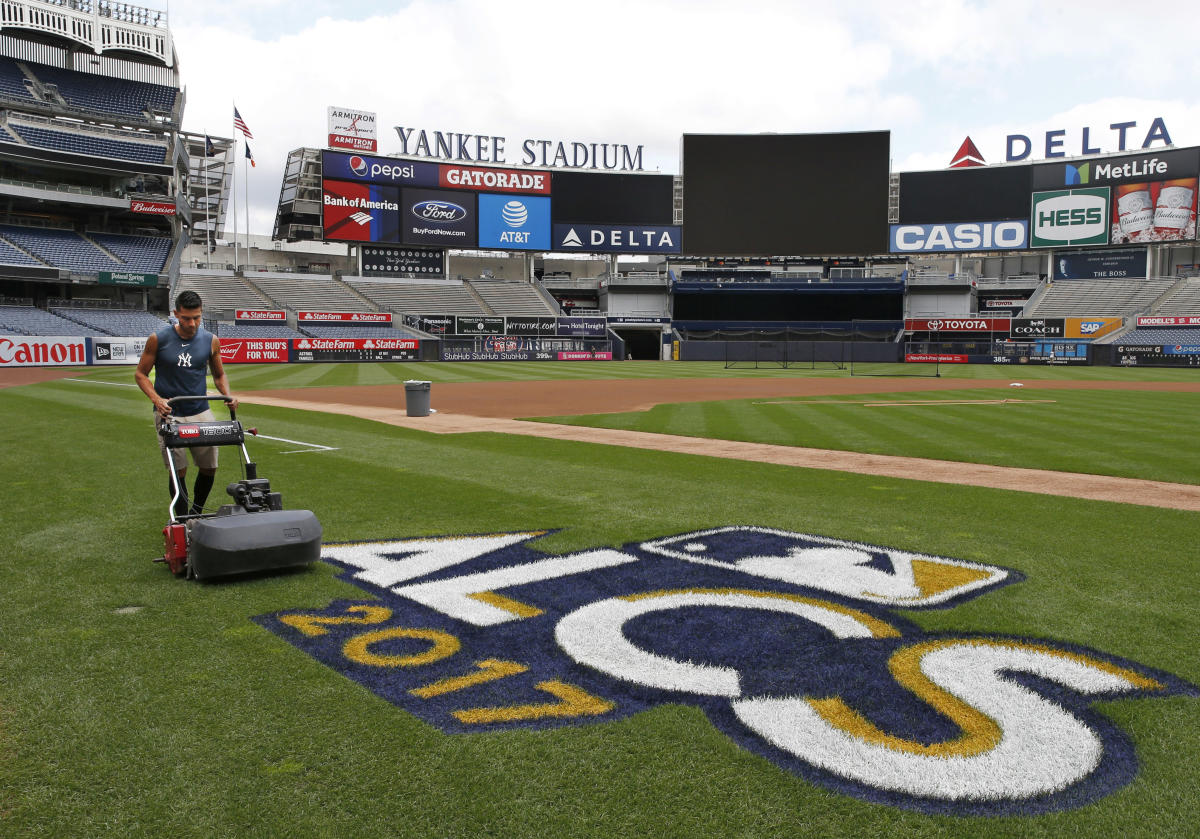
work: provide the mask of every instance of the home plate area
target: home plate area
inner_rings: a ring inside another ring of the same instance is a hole
[[[1200,694],[1180,678],[1077,645],[980,633],[929,634],[904,617],[908,610],[946,609],[1025,579],[1018,570],[775,529],[724,527],[553,557],[531,546],[545,531],[325,545],[323,557],[368,596],[332,603],[322,611],[288,610],[255,618],[261,625],[390,702],[448,733],[467,735],[516,727],[541,729],[607,723],[662,704],[693,704],[738,745],[811,782],[860,799],[933,814],[1028,814],[1077,808],[1128,784],[1138,771],[1130,737],[1090,708],[1097,700]]]

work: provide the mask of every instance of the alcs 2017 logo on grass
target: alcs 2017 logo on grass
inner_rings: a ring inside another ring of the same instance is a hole
[[[526,546],[543,531],[325,546],[323,558],[344,570],[341,577],[378,597],[373,600],[336,602],[320,612],[286,611],[255,619],[317,659],[445,732],[468,733],[518,726],[541,728],[616,720],[664,703],[693,703],[736,743],[809,780],[863,799],[929,812],[967,814],[1035,813],[1075,808],[1126,785],[1137,771],[1129,737],[1088,706],[1100,699],[1200,694],[1195,687],[1175,677],[1095,651],[1051,641],[969,634],[931,634],[899,616],[898,610],[948,607],[1022,579],[1012,569],[767,528],[725,527],[613,548],[550,557]]]

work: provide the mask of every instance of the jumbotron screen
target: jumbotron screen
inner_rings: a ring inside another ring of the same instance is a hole
[[[556,223],[580,223],[602,225],[671,225],[673,221],[673,176],[650,174],[622,174],[564,171],[558,171],[553,174],[552,186],[553,202],[553,217]]]
[[[1028,218],[1030,210],[1031,166],[984,167],[901,173],[900,177],[899,220],[900,224],[935,224]]]
[[[829,134],[683,135],[682,165],[684,184],[683,251],[691,255],[866,255],[887,252],[890,131]]]

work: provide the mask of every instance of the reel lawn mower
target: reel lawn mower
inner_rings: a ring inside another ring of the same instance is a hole
[[[284,510],[280,493],[272,491],[268,480],[257,476],[257,465],[251,461],[244,445],[245,432],[231,405],[229,421],[183,422],[168,416],[157,427],[167,449],[207,446],[238,446],[241,450],[244,466],[243,479],[228,485],[226,490],[234,503],[220,506],[215,513],[176,515],[176,505],[184,490],[172,465],[167,465],[174,493],[169,510],[169,520],[164,529],[164,555],[154,561],[165,562],[175,575],[200,580],[302,566],[318,560],[320,556],[322,528],[314,514],[307,510]],[[232,398],[221,395],[177,397],[167,400],[168,404],[200,400],[232,402]]]

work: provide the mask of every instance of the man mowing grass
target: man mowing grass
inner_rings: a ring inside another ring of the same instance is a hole
[[[206,368],[211,369],[215,385],[222,395],[231,396],[227,377],[221,360],[219,338],[202,327],[202,300],[196,292],[188,290],[177,296],[174,313],[177,322],[166,326],[149,336],[135,373],[135,381],[153,404],[156,412],[156,426],[171,414],[183,421],[214,421],[215,417],[205,401],[177,403],[177,412],[166,401],[178,396],[204,396],[206,392]],[[211,490],[218,465],[217,449],[213,447],[196,447],[191,449],[198,472],[193,488],[190,514],[200,514]],[[160,434],[159,441],[165,463],[176,472],[181,495],[175,504],[175,516],[189,514],[185,480],[187,457],[180,449],[167,450]],[[174,498],[174,482],[168,481],[168,489]],[[155,373],[154,382],[148,377],[152,368]],[[237,400],[228,403],[236,411]]]

